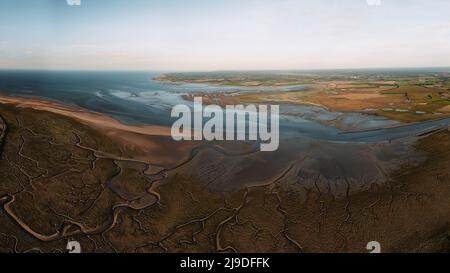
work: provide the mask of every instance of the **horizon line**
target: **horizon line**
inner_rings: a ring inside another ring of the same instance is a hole
[[[223,70],[211,69],[212,70],[204,69],[139,69],[101,68],[10,68],[0,67],[0,71],[40,71],[83,72],[102,72],[100,71],[109,72],[148,72],[171,73],[187,73],[194,72],[203,73],[226,72],[274,72],[297,71],[337,71],[360,70],[392,70],[425,69],[450,69],[450,65],[446,66],[413,66],[379,67],[355,67],[341,68],[343,67],[335,68],[297,68],[275,69],[227,69]]]

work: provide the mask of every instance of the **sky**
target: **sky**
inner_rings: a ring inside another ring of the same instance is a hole
[[[0,0],[0,69],[78,69],[158,70],[193,71],[228,70],[303,69],[410,67],[427,67],[450,66],[450,1],[445,0],[227,0]]]

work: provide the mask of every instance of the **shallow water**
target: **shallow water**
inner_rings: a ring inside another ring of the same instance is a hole
[[[162,73],[156,72],[91,72],[57,71],[0,71],[0,94],[42,98],[54,100],[82,107],[91,110],[107,114],[125,123],[132,124],[143,124],[170,125],[175,121],[170,116],[170,111],[173,106],[181,103],[192,104],[183,100],[182,95],[191,93],[202,92],[238,93],[259,91],[278,91],[301,90],[302,86],[276,87],[244,87],[218,86],[198,84],[176,84],[151,80]],[[280,130],[281,136],[289,137],[297,135],[330,141],[343,142],[369,142],[388,141],[399,138],[415,135],[439,126],[449,125],[450,119],[409,125],[402,127],[352,133],[342,133],[346,130],[364,130],[402,125],[395,121],[360,113],[344,113],[330,112],[320,107],[303,105],[281,104],[280,109]]]

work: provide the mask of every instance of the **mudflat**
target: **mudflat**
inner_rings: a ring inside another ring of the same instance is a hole
[[[95,113],[89,113],[89,119],[78,117],[84,110],[71,111],[60,105],[52,107],[21,99],[21,104],[11,102],[0,105],[0,115],[7,127],[0,159],[0,172],[3,178],[0,184],[1,223],[0,248],[2,252],[64,252],[68,239],[77,239],[88,252],[367,252],[365,243],[375,240],[380,242],[384,252],[409,251],[448,251],[450,176],[450,131],[441,130],[420,139],[413,147],[424,155],[424,159],[413,164],[404,163],[395,171],[389,173],[382,183],[362,184],[357,178],[344,175],[352,168],[341,166],[344,171],[339,179],[332,180],[299,167],[299,162],[309,162],[309,155],[275,162],[262,153],[256,153],[244,144],[202,143],[191,144],[175,143],[166,135],[146,135],[136,129],[108,125],[108,130],[96,123],[103,120]],[[123,138],[123,132],[138,136],[138,141]],[[241,179],[225,188],[231,181],[222,181],[224,177]],[[235,171],[250,164],[246,171]],[[255,181],[259,174],[266,181]]]

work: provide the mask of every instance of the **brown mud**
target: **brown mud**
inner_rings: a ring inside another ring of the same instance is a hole
[[[41,109],[5,104],[0,106],[2,145],[0,161],[0,252],[64,252],[67,241],[73,239],[81,243],[83,252],[365,252],[368,241],[379,241],[386,252],[449,252],[450,196],[450,131],[442,130],[422,138],[411,148],[420,151],[420,160],[396,162],[397,153],[382,153],[386,146],[361,147],[357,145],[329,146],[319,142],[295,149],[293,143],[288,143],[275,154],[259,153],[248,143],[178,143],[163,135],[147,135],[129,130],[127,139],[111,130],[107,132],[73,117]],[[346,153],[348,161],[336,161],[335,156]],[[351,159],[358,155],[367,159],[366,163]],[[135,136],[141,141],[132,142]]]

